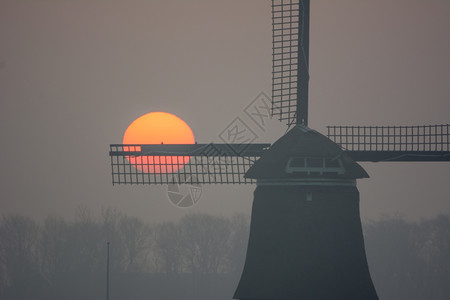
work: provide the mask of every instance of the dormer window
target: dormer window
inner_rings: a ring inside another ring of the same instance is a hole
[[[340,158],[329,158],[307,157],[293,157],[288,160],[286,168],[286,173],[290,174],[297,173],[303,173],[308,175],[315,174],[321,174],[319,175],[328,174],[337,174],[341,175],[345,173],[344,167]]]

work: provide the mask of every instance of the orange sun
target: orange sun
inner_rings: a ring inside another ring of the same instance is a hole
[[[131,123],[126,130],[123,137],[123,144],[195,144],[194,134],[188,124],[180,118],[172,114],[164,112],[150,112],[138,118]],[[139,170],[146,173],[172,173],[177,171],[185,165],[189,160],[190,156],[179,156],[175,157],[169,156],[127,156],[128,161]],[[124,151],[134,151],[135,147],[124,147]],[[142,149],[135,149],[139,151]]]

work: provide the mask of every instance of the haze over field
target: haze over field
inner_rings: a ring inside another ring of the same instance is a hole
[[[96,211],[102,207],[113,207],[149,222],[178,220],[186,214],[196,212],[230,216],[238,212],[250,214],[254,186],[203,186],[202,200],[190,209],[178,209],[168,201],[165,186],[112,186],[108,153],[110,143],[121,143],[124,131],[135,118],[152,111],[165,111],[176,114],[192,126],[197,142],[219,141],[218,136],[236,116],[244,117],[243,110],[260,92],[271,93],[271,22],[270,1],[253,0],[239,1],[198,0],[144,1],[93,0],[89,1],[0,0],[0,139],[2,143],[0,161],[0,210],[2,214],[17,213],[41,219],[50,214],[72,217],[77,207],[83,206]],[[310,93],[310,127],[325,133],[325,125],[412,125],[445,124],[450,123],[450,2],[441,0],[339,1],[318,0],[311,3]],[[358,184],[361,195],[361,215],[363,220],[376,219],[385,214],[398,214],[412,221],[450,212],[450,163],[363,163],[371,178],[362,180]],[[264,129],[254,128],[260,142],[273,142],[285,132],[286,126],[273,120]]]

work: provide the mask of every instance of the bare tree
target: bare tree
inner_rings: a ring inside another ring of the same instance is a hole
[[[70,271],[74,262],[74,260],[67,256],[70,251],[70,243],[69,239],[71,238],[70,225],[62,218],[54,216],[46,217],[42,230],[42,234],[40,242],[41,246],[40,246],[42,258],[42,270],[47,280],[53,284],[61,275]]]
[[[182,271],[183,267],[182,255],[180,245],[180,239],[181,239],[179,227],[175,223],[171,222],[164,222],[166,223],[158,224],[155,228],[155,239],[153,248],[157,258],[158,258],[159,264],[162,271],[169,274],[175,273],[179,273]]]
[[[101,214],[101,237],[100,239],[103,246],[109,240],[111,247],[110,266],[111,270],[114,270],[118,272],[123,271],[126,263],[124,258],[125,256],[125,247],[120,233],[119,226],[120,221],[124,216],[117,209],[113,208],[103,208]]]
[[[380,298],[387,299],[450,299],[450,288],[448,284],[450,280],[450,216],[440,216],[432,220],[427,220],[417,223],[409,223],[399,217],[386,217],[379,221],[370,223],[364,227],[367,257],[373,280]]]
[[[145,224],[137,218],[125,216],[119,220],[119,232],[125,251],[125,270],[128,272],[135,272],[144,271],[148,264],[148,258],[151,248],[151,239],[152,231],[150,226]]]
[[[417,284],[425,291],[429,291],[425,294],[421,294],[422,298],[447,299],[450,297],[450,287],[448,283],[450,282],[450,216],[442,215],[430,220],[423,221],[416,229],[415,240],[415,248],[418,255],[419,263],[424,266],[421,271],[421,277]]]
[[[250,226],[250,216],[245,214],[237,214],[232,217],[231,221],[232,225],[232,231],[229,242],[230,244],[228,254],[228,262],[231,273],[232,272],[239,274],[241,273],[245,262],[245,257],[248,243]]]
[[[40,263],[39,250],[39,225],[34,221],[27,217],[15,215],[11,215],[3,218],[0,228],[0,243],[3,267],[3,281],[7,286],[10,294],[16,297],[24,297],[24,299],[30,296],[29,289],[44,283],[39,268]]]
[[[204,214],[191,214],[184,217],[180,220],[179,224],[182,235],[182,248],[188,270],[193,273],[198,273],[209,274],[223,272],[226,266],[226,256],[229,249],[229,238],[232,231],[230,221],[227,219]]]

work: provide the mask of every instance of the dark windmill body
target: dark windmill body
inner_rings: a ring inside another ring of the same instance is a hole
[[[254,194],[249,242],[244,270],[234,298],[243,300],[248,299],[378,299],[370,276],[365,253],[359,210],[359,193],[356,187],[356,179],[368,177],[367,173],[337,145],[321,134],[302,125],[297,125],[275,143],[249,170],[245,176],[257,179],[257,187]]]
[[[172,145],[110,145],[113,184],[169,184],[173,183],[200,184],[257,184],[254,196],[249,242],[244,270],[235,294],[235,299],[378,299],[370,277],[365,252],[359,212],[359,193],[356,186],[356,179],[369,177],[365,170],[355,161],[450,161],[449,125],[384,127],[380,126],[336,126],[328,128],[328,138],[308,128],[309,36],[309,0],[272,0],[273,32],[273,60],[272,111],[274,116],[287,123],[291,130],[273,144],[216,144]],[[139,160],[143,166],[136,168],[127,160],[131,156],[159,156],[165,159]],[[167,169],[167,165],[175,165],[176,173],[145,173],[138,170],[153,169]],[[190,162],[185,165],[180,164],[179,156],[191,156]],[[155,161],[164,162],[165,168],[156,165]]]
[[[356,179],[369,177],[365,170],[351,158],[334,142],[317,132],[308,128],[309,34],[310,1],[272,1],[273,30],[273,68],[272,111],[282,121],[296,125],[285,135],[275,142],[247,172],[244,177],[256,179],[257,187],[254,193],[249,241],[244,269],[233,299],[247,300],[254,299],[378,299],[369,271],[364,245],[359,209],[359,192],[356,186]]]

